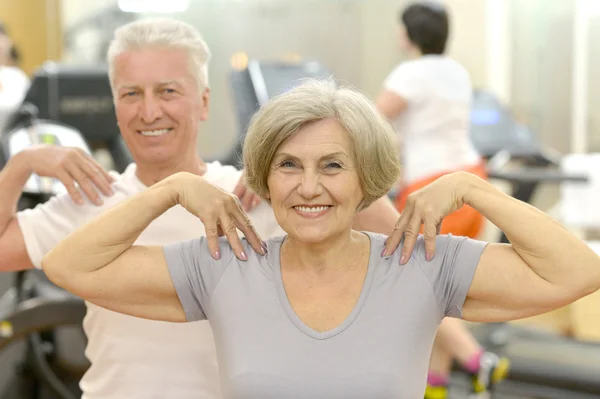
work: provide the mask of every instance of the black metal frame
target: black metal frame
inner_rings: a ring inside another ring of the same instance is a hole
[[[25,356],[19,368],[18,374],[26,378],[29,392],[32,398],[37,398],[42,386],[50,390],[58,399],[76,399],[76,397],[54,372],[50,363],[53,355],[53,351],[48,351],[48,346],[55,346],[53,333],[57,328],[72,326],[80,327],[86,312],[86,307],[84,301],[56,288],[62,295],[52,298],[39,295],[37,284],[45,284],[38,279],[32,285],[25,276],[29,273],[42,273],[38,271],[24,272],[17,272],[15,286],[3,296],[9,298],[3,302],[7,309],[2,309],[8,314],[0,315],[0,322],[4,327],[0,335],[0,352],[12,343],[25,338],[26,346]],[[8,305],[13,300],[12,304]]]
[[[497,389],[497,393],[508,393],[524,395],[532,395],[538,398],[555,399],[570,398],[600,398],[600,344],[584,343],[551,334],[545,334],[503,323],[491,323],[484,326],[476,335],[482,344],[492,350],[507,355],[511,360],[511,370],[507,379]],[[511,171],[505,171],[497,169],[489,169],[488,174],[491,179],[498,179],[511,183],[512,189],[511,196],[524,202],[531,203],[532,197],[541,184],[558,184],[568,182],[586,183],[589,177],[584,174],[566,174],[556,169],[559,165],[559,160],[541,153],[534,156],[520,159],[527,167]],[[589,366],[578,369],[565,362],[563,357],[552,360],[536,360],[529,356],[522,356],[522,349],[532,345],[537,346],[539,350],[562,347],[566,353],[577,351],[580,361]],[[506,233],[502,232],[499,241],[503,243],[509,243]],[[553,375],[554,378],[542,377],[542,370],[546,370],[546,375]],[[561,369],[561,376],[556,376],[555,371]],[[597,379],[590,373],[598,373]]]
[[[540,153],[536,156],[529,158],[521,158],[520,160],[524,162],[527,167],[516,170],[506,171],[495,169],[488,169],[488,178],[502,180],[511,183],[512,187],[512,191],[511,196],[526,203],[530,203],[534,194],[541,184],[558,184],[568,182],[586,183],[588,180],[588,176],[584,174],[569,174],[553,169],[559,166],[558,161],[549,156]],[[503,231],[499,241],[505,244],[509,242]]]

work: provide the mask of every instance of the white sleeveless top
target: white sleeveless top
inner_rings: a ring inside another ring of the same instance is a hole
[[[404,166],[404,185],[442,173],[458,170],[478,164],[481,158],[469,139],[470,114],[472,95],[472,84],[467,70],[457,62],[445,56],[426,55],[417,59],[400,64],[389,75],[383,84],[386,89],[404,98],[407,102],[407,108],[393,123],[401,141],[402,155]]]

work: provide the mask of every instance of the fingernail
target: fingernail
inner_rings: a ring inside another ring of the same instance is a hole
[[[263,255],[266,255],[268,252],[267,248],[265,244],[264,243],[262,247],[263,251]]]
[[[426,259],[427,261],[431,261],[431,260],[433,257],[434,256],[430,253],[427,253],[426,255]]]
[[[219,260],[221,256],[219,251],[216,251],[215,254],[215,259]]]
[[[242,251],[240,255],[242,260],[247,260],[247,257],[244,251]]]
[[[381,254],[381,257],[385,257],[386,256],[387,248],[384,247],[384,248]]]
[[[399,262],[402,266],[405,262],[405,257],[403,254],[400,259],[400,262]]]

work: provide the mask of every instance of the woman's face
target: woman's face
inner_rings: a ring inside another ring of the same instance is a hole
[[[280,225],[291,237],[307,243],[323,242],[332,237],[349,232],[352,227],[357,209],[364,196],[360,185],[353,154],[353,148],[350,136],[336,119],[326,119],[306,125],[293,136],[281,144],[274,157],[268,179],[269,195],[274,214]]]

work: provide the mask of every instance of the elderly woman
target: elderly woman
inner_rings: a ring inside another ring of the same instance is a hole
[[[390,238],[351,230],[357,212],[385,194],[396,181],[400,168],[391,127],[366,97],[348,88],[338,88],[330,82],[311,82],[287,92],[263,107],[251,123],[244,152],[248,185],[269,202],[287,235],[262,243],[235,198],[198,177],[183,173],[166,179],[108,211],[67,238],[43,259],[43,268],[53,282],[91,302],[114,311],[145,318],[177,322],[208,319],[213,327],[218,350],[224,393],[227,398],[417,398],[423,395],[432,343],[439,323],[446,316],[478,321],[503,321],[541,313],[565,305],[600,287],[600,259],[591,249],[545,214],[498,191],[483,180],[466,173],[449,174],[414,194]],[[206,224],[207,237],[164,247],[133,246],[137,236],[157,217],[173,206],[182,206]],[[436,235],[436,227],[443,217],[467,202],[505,231],[512,245],[490,244],[466,238]],[[424,238],[415,234],[423,223],[425,227]],[[238,239],[236,227],[245,234],[245,239]],[[217,237],[221,229],[230,243]]]

